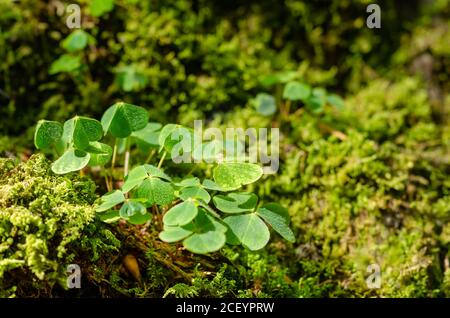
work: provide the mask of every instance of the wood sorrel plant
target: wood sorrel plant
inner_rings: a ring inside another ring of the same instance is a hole
[[[35,144],[38,149],[52,150],[60,156],[52,165],[53,173],[63,174],[80,170],[88,166],[106,166],[109,162],[113,171],[117,162],[118,148],[124,148],[124,179],[120,189],[112,189],[112,170],[107,179],[107,186],[111,191],[101,197],[96,207],[100,219],[109,223],[123,218],[132,224],[143,224],[152,220],[151,211],[163,211],[163,230],[159,235],[161,240],[171,243],[182,241],[185,248],[192,252],[202,254],[217,251],[226,244],[242,245],[252,250],[259,250],[267,244],[270,237],[269,226],[287,240],[293,242],[295,238],[289,226],[290,221],[287,209],[276,203],[261,204],[256,194],[240,191],[241,187],[256,181],[263,175],[262,168],[258,164],[243,162],[229,162],[213,163],[213,180],[188,175],[176,178],[167,174],[162,167],[179,139],[173,137],[181,126],[173,124],[163,126],[158,123],[149,123],[148,113],[144,108],[120,102],[113,105],[105,112],[100,122],[94,119],[77,116],[62,124],[57,122],[43,120],[39,121],[35,133]],[[156,165],[149,164],[154,157],[149,156],[149,162],[135,167],[129,171],[131,147],[135,145],[152,153],[160,152],[159,161]],[[100,141],[107,135],[112,136],[115,141],[113,147]]]

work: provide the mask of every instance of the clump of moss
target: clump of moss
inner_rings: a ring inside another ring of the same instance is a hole
[[[31,157],[29,161],[17,165],[9,159],[0,159],[0,284],[1,296],[25,295],[30,296],[37,294],[51,296],[53,288],[65,289],[67,276],[66,269],[69,264],[83,262],[82,253],[92,256],[95,251],[94,245],[107,250],[106,246],[113,247],[113,239],[90,240],[86,247],[86,233],[91,238],[95,238],[94,232],[98,238],[103,232],[96,228],[94,220],[95,214],[92,204],[96,197],[95,191],[96,187],[94,183],[88,179],[73,174],[66,176],[56,176],[50,172],[49,163],[43,155],[36,155]],[[84,244],[87,250],[83,251],[79,248]]]

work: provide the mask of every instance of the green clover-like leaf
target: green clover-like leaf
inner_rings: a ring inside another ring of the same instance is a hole
[[[113,150],[112,149],[109,145],[103,143],[97,142],[90,142],[90,146],[85,150],[90,153],[90,158],[89,165],[92,166],[103,166],[107,164],[110,160],[111,159]]]
[[[192,223],[194,226],[194,233],[183,241],[183,246],[188,250],[194,253],[203,254],[214,252],[223,247],[226,241],[226,235],[227,227],[219,222],[219,221],[202,209],[199,209],[198,214]]]
[[[216,231],[208,231],[201,233],[196,233],[191,236],[187,238],[183,241],[183,245],[188,251],[199,254],[205,254],[217,251],[225,245],[226,239],[224,232]]]
[[[86,47],[89,41],[89,34],[84,31],[84,30],[79,29],[74,31],[65,38],[62,42],[62,47],[71,53],[82,50]]]
[[[144,180],[148,178],[153,177],[164,179],[171,182],[171,178],[164,173],[161,169],[151,165],[146,164],[144,165],[138,166],[132,169],[129,173],[122,187],[122,191],[126,193],[130,191],[141,184]]]
[[[144,88],[148,82],[148,78],[144,72],[140,71],[139,65],[128,65],[117,68],[116,73],[116,82],[121,89],[126,92],[137,91]]]
[[[303,100],[307,98],[311,93],[311,88],[309,85],[295,81],[291,81],[293,82],[288,82],[285,87],[283,93],[283,98],[286,99],[295,101],[298,100]]]
[[[63,126],[59,122],[43,120],[40,120],[37,125],[35,132],[34,138],[34,142],[37,149],[47,149],[54,145],[59,141],[62,136],[63,130]]]
[[[311,95],[305,100],[305,103],[308,109],[313,112],[318,113],[322,111],[324,106],[325,106],[326,100],[326,90],[322,88],[314,88]]]
[[[255,107],[257,112],[264,116],[269,116],[273,115],[276,111],[277,108],[275,99],[272,95],[264,93],[259,93],[254,100],[253,103]]]
[[[115,0],[91,0],[89,6],[89,10],[91,15],[95,17],[99,17],[106,13],[107,13],[113,10]]]
[[[201,207],[192,222],[182,226],[172,226],[164,225],[164,231],[160,233],[161,240],[171,243],[179,241],[184,239],[183,244],[186,249],[194,253],[200,254],[204,254],[216,251],[223,247],[226,241],[226,237],[225,234],[228,228],[204,210]]]
[[[253,211],[257,204],[258,198],[255,194],[251,193],[247,193],[243,192],[244,193],[231,193],[227,195],[218,195],[214,196],[213,201],[217,209],[223,212],[228,213],[240,213],[244,212]]]
[[[185,201],[191,198],[192,199],[202,200],[203,201],[207,204],[209,203],[211,198],[209,194],[206,190],[199,186],[193,186],[191,187],[184,187],[184,188],[180,190],[179,197],[184,201]]]
[[[129,222],[133,224],[141,224],[145,223],[151,219],[151,216],[147,211],[146,207],[140,202],[130,200],[123,205],[120,210],[119,213],[120,216],[125,219]]]
[[[80,56],[75,56],[68,54],[63,54],[56,60],[52,63],[49,70],[49,74],[51,75],[63,72],[63,73],[67,72],[68,73],[73,72],[79,69],[82,65]]]
[[[159,145],[159,136],[161,129],[162,125],[158,123],[148,123],[143,129],[133,132],[131,135],[136,142],[138,146],[144,149],[148,149],[150,147],[158,147]]]
[[[167,181],[171,181],[171,179],[168,175],[164,173],[162,169],[159,168],[149,164],[145,164],[144,167],[146,170],[147,174],[151,177],[155,177],[167,180]]]
[[[126,219],[128,222],[135,225],[139,225],[144,224],[152,219],[152,215],[150,213],[146,212],[144,213],[137,213],[130,217]]]
[[[196,177],[190,177],[192,178],[187,178],[173,184],[179,187],[196,187],[201,185],[200,182],[200,180]]]
[[[205,179],[202,184],[202,186],[206,189],[216,191],[224,191],[218,184],[211,180],[207,179]]]
[[[198,212],[198,208],[192,200],[187,200],[173,207],[164,215],[163,220],[164,224],[170,226],[180,226],[185,225],[192,221],[196,217]]]
[[[276,84],[283,83],[285,83],[293,80],[298,77],[298,73],[294,71],[285,71],[281,72],[267,75],[261,78],[260,81],[263,86],[272,86]]]
[[[174,190],[169,182],[164,181],[158,178],[151,177],[144,180],[142,182],[138,187],[133,195],[133,199],[134,198],[144,199],[146,204],[150,206],[154,204],[161,205],[166,205],[172,202],[175,197]]]
[[[339,110],[341,110],[345,107],[345,103],[343,99],[339,96],[335,94],[331,94],[327,96],[327,102]]]
[[[217,165],[213,172],[213,176],[216,183],[222,190],[227,191],[234,190],[239,188],[243,185],[247,185],[256,181],[262,176],[263,172],[262,168],[257,164],[241,162],[234,163],[222,163]]]
[[[228,216],[223,221],[228,225],[230,229],[243,245],[253,251],[258,250],[264,247],[268,242],[270,238],[270,233],[266,225],[256,213],[250,213],[246,214]]]
[[[67,145],[73,145],[75,149],[82,150],[86,150],[90,146],[90,142],[99,141],[102,137],[102,128],[101,124],[97,120],[85,117],[77,116],[69,120],[64,123],[64,129],[62,138]]]
[[[189,153],[189,157],[193,151],[194,147],[194,131],[191,129],[180,125],[174,124],[166,124],[161,130],[158,141],[160,146],[160,150],[164,149],[166,151],[180,157],[185,154],[185,150]]]
[[[126,193],[130,191],[141,184],[148,176],[147,171],[144,166],[139,166],[132,169],[127,176],[124,183],[122,187],[122,191]]]
[[[90,154],[83,151],[72,149],[74,148],[69,148],[59,159],[54,162],[51,166],[52,171],[57,174],[64,174],[80,170],[87,166],[90,160]]]
[[[181,227],[175,226],[164,226],[164,230],[159,234],[160,239],[165,242],[170,243],[176,242],[184,239],[192,234],[194,230],[194,227],[192,223],[190,223],[186,225]]]
[[[144,108],[130,104],[119,102],[107,109],[102,118],[101,121],[105,134],[109,131],[113,137],[120,138],[128,138],[133,132],[141,130],[147,126],[148,118],[148,112]]]
[[[121,219],[120,215],[118,210],[109,210],[109,211],[99,214],[98,218],[103,222],[108,223],[112,223],[116,222]]]
[[[100,199],[101,204],[96,207],[96,212],[103,212],[108,210],[119,204],[125,202],[125,197],[121,190],[115,190],[115,191],[107,193],[108,194],[103,195]]]
[[[279,233],[282,237],[291,242],[295,242],[295,237],[292,231],[289,227],[290,220],[289,215],[287,209],[276,203],[269,203],[258,209],[257,214],[264,219],[267,223],[271,225],[274,230]]]

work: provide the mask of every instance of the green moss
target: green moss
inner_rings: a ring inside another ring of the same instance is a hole
[[[96,186],[92,181],[75,175],[63,176],[55,176],[50,171],[49,162],[41,155],[31,156],[29,161],[16,165],[10,160],[0,159],[0,286],[2,290],[9,291],[15,290],[17,295],[50,294],[54,284],[66,289],[66,266],[73,262],[80,264],[85,262],[84,257],[91,257],[94,262],[100,249],[103,254],[119,245],[112,234],[108,237],[105,229],[97,227],[94,221],[95,213],[92,204],[96,197],[95,192]],[[85,240],[88,234],[89,240]]]

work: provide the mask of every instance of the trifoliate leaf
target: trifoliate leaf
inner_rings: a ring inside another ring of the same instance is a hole
[[[127,66],[121,67],[116,70],[116,82],[121,89],[126,92],[137,91],[143,89],[148,84],[148,79],[146,75],[140,71],[137,65],[129,65]]]

